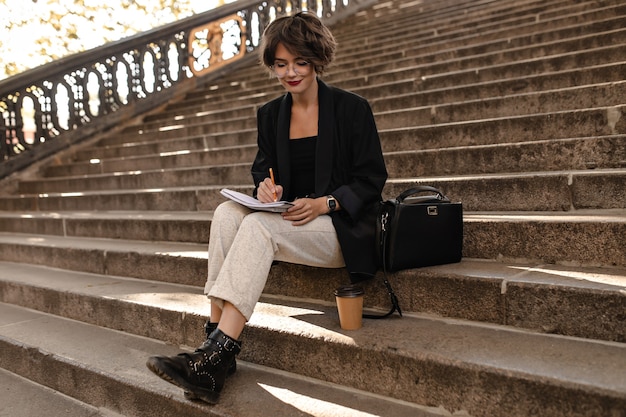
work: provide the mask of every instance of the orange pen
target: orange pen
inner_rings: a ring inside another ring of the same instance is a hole
[[[275,186],[276,186],[275,180],[273,172],[273,170],[270,166],[269,170],[270,178],[274,187],[273,198],[274,196],[274,201],[277,201],[277,195]]]

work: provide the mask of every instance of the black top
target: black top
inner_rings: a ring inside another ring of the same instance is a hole
[[[315,189],[315,149],[317,137],[307,137],[309,138],[294,139],[290,140],[290,152],[292,164],[292,180],[291,195],[282,198],[291,200],[308,196],[314,193]]]

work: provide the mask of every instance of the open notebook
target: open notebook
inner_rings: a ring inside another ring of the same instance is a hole
[[[245,194],[229,189],[223,189],[219,192],[224,196],[232,200],[253,210],[267,211],[272,212],[283,212],[290,208],[293,204],[286,201],[282,201],[266,203],[261,202],[255,198]]]

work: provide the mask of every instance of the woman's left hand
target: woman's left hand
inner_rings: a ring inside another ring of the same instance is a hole
[[[293,201],[293,206],[289,208],[286,212],[281,213],[284,219],[293,222],[291,223],[295,226],[303,225],[313,220],[319,216],[327,213],[328,211],[326,203],[326,197],[316,198],[317,199],[305,198],[297,199]]]

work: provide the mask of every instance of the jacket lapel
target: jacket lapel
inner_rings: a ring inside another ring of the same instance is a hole
[[[334,113],[334,104],[331,90],[327,85],[318,79],[319,114],[318,123],[318,135],[316,149],[315,182],[315,192],[317,196],[321,196],[325,194],[329,187],[331,176],[333,153],[334,134],[333,127],[335,126]]]
[[[285,193],[289,193],[290,184],[291,162],[289,148],[289,130],[291,114],[292,98],[290,94],[286,94],[281,103],[279,110],[276,133],[277,174],[278,178],[277,179],[285,188]]]

